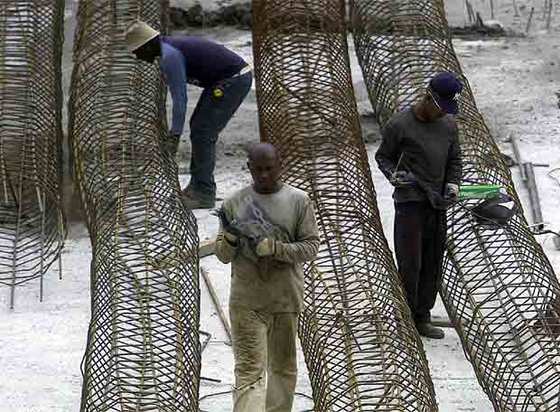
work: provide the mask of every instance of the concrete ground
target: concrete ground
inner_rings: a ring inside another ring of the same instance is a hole
[[[80,364],[84,349],[89,316],[89,264],[91,257],[91,247],[84,226],[76,222],[70,228],[70,234],[62,258],[62,280],[58,280],[57,272],[54,267],[46,278],[44,303],[38,303],[38,284],[29,284],[18,290],[16,310],[8,311],[8,290],[0,291],[0,412],[62,412],[79,410],[81,384]],[[555,29],[548,33],[541,31],[544,21],[535,20],[534,30],[529,37],[491,40],[456,40],[455,45],[465,72],[473,87],[479,108],[484,115],[497,141],[506,153],[511,151],[505,139],[511,132],[520,137],[522,150],[527,160],[549,163],[550,168],[537,168],[537,180],[542,196],[543,214],[553,229],[560,230],[560,215],[555,214],[560,194],[560,185],[546,174],[560,166],[558,106],[555,93],[558,89],[559,35]],[[476,381],[472,368],[465,358],[457,334],[448,329],[444,341],[423,341],[427,354],[441,412],[469,411],[488,412],[492,407]],[[233,361],[230,347],[225,343],[226,336],[205,286],[201,280],[201,328],[213,336],[203,355],[202,376],[219,379],[220,383],[203,382],[200,396],[217,395],[202,400],[201,409],[214,412],[231,411],[230,395],[218,393],[229,391],[233,380]],[[218,149],[217,183],[219,196],[223,197],[249,182],[244,157],[244,148],[248,143],[258,141],[256,100],[252,92],[247,100],[222,136]],[[390,187],[374,165],[373,156],[378,144],[373,141],[367,147],[383,225],[391,245],[393,213]],[[201,264],[208,272],[226,313],[230,270],[212,257],[202,259]],[[248,58],[251,54],[250,33],[224,28],[204,34],[222,41]],[[300,351],[300,371],[296,412],[307,410],[313,406],[306,396],[311,394],[304,361]],[[217,221],[205,211],[197,211],[200,239],[213,239],[217,229]],[[365,114],[371,109],[354,59],[353,74],[359,108]],[[556,271],[560,274],[560,254],[553,246],[550,237],[539,237],[540,241]],[[444,2],[452,6],[450,16],[451,22],[460,22],[464,17],[460,1]],[[505,22],[510,16],[511,2],[495,1]],[[377,125],[364,121],[364,134],[378,135]],[[447,316],[439,301],[433,315],[443,318]],[[196,101],[197,90],[189,92],[191,111]],[[490,2],[481,0],[472,2],[482,10]],[[518,189],[523,201],[527,201],[527,195],[518,183]],[[189,147],[185,141],[182,146],[183,162]],[[69,59],[63,69],[66,74],[70,73]],[[518,171],[513,168],[514,180],[519,181]],[[182,175],[182,184],[186,183],[187,176]],[[520,24],[511,19],[511,25]]]

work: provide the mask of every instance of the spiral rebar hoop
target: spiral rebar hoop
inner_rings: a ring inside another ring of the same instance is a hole
[[[128,25],[138,18],[161,29],[166,4],[158,0],[81,0],[78,10],[70,114],[70,125],[76,176],[87,217],[93,252],[91,271],[92,314],[83,369],[84,376],[81,411],[198,411],[200,356],[199,333],[198,239],[194,216],[180,203],[176,163],[163,150],[162,143],[166,133],[165,110],[165,90],[158,67],[137,61],[126,50],[123,34]]]
[[[444,266],[444,279],[441,293],[448,312],[461,338],[466,355],[472,363],[480,383],[497,411],[560,411],[560,358],[559,283],[542,249],[535,240],[521,211],[505,226],[478,223],[470,209],[481,201],[469,200],[453,207],[448,212],[447,251]],[[464,162],[462,184],[497,184],[506,188],[521,209],[509,171],[475,103],[473,95],[453,49],[442,0],[352,0],[352,23],[357,53],[375,112],[380,124],[384,124],[394,111],[410,106],[424,93],[429,80],[436,72],[446,70],[461,74],[465,87],[460,100],[461,114],[457,117]]]
[[[344,0],[253,0],[254,52],[261,131],[263,140],[273,143],[281,152],[284,180],[306,191],[314,201],[323,240],[318,257],[305,267],[305,307],[300,319],[300,335],[314,393],[315,411],[437,411],[434,392],[421,342],[414,328],[387,243],[383,235],[360,128],[351,79],[346,37]]]
[[[62,102],[61,77],[61,54],[63,39],[63,0],[20,0],[16,1],[5,1],[0,4],[0,284],[10,288],[10,307],[14,308],[15,288],[23,283],[39,278],[41,300],[43,295],[43,275],[60,255],[65,236],[61,194],[61,167],[62,133],[61,124]]]

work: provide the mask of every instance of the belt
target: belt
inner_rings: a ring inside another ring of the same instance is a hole
[[[246,74],[251,72],[252,70],[252,69],[251,65],[246,65],[246,66],[242,68],[239,72],[231,76],[230,78],[233,78],[245,75]]]

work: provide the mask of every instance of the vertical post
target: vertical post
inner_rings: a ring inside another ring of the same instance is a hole
[[[490,0],[491,15],[491,19],[493,20],[495,19],[494,4],[494,0]]]
[[[546,29],[550,31],[552,12],[553,8],[553,4],[552,0],[549,0],[548,12],[547,16]]]
[[[514,16],[515,17],[520,17],[519,10],[517,5],[516,0],[513,0]]]
[[[526,34],[528,34],[529,33],[532,21],[534,12],[534,7],[531,7],[531,9],[529,17],[526,28]]]

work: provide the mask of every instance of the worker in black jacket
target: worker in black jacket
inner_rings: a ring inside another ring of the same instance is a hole
[[[418,332],[423,336],[436,339],[444,338],[444,331],[431,325],[430,312],[434,305],[440,284],[446,231],[445,220],[445,208],[458,197],[461,174],[461,159],[457,127],[453,117],[458,111],[458,98],[463,86],[454,74],[447,72],[442,72],[433,77],[423,98],[411,108],[397,113],[391,118],[382,131],[383,140],[376,154],[376,159],[380,169],[395,188],[393,196],[395,205],[394,242],[399,273],[403,282],[407,298]]]

